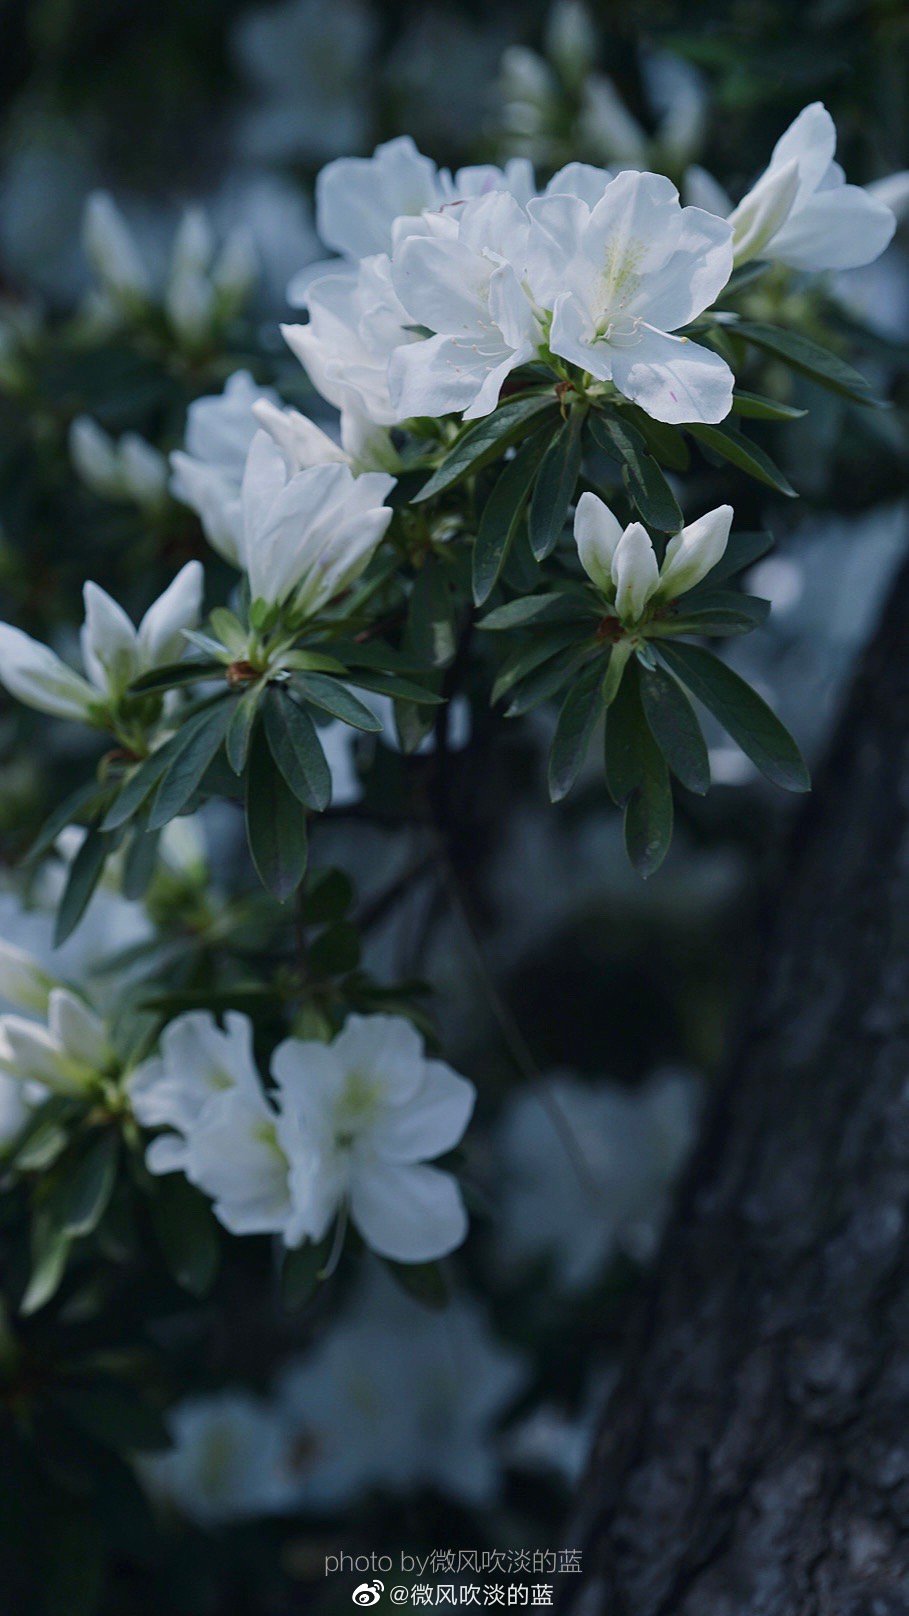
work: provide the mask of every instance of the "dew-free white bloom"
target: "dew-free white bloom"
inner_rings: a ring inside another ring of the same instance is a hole
[[[289,1452],[277,1408],[244,1392],[229,1390],[208,1396],[188,1399],[175,1406],[167,1418],[174,1446],[167,1453],[144,1456],[138,1466],[141,1479],[153,1498],[172,1506],[189,1519],[205,1527],[284,1512],[292,1503],[297,1484],[289,1466]]]
[[[355,479],[347,463],[323,463],[295,471],[270,434],[260,429],[252,441],[241,490],[243,522],[242,561],[248,576],[252,598],[276,605],[289,602],[295,614],[312,615],[355,581],[371,559],[391,520],[392,510],[383,504],[394,485],[394,479],[383,473],[366,473]]]
[[[301,1211],[299,1238],[321,1239],[344,1207],[367,1245],[384,1256],[405,1262],[426,1261],[448,1253],[463,1241],[468,1221],[457,1183],[451,1175],[427,1164],[459,1143],[473,1110],[475,1088],[442,1062],[426,1058],[419,1034],[405,1018],[385,1016],[351,1016],[333,1044],[287,1039],[274,1053],[272,1070],[280,1091],[281,1139],[291,1159],[290,1188]],[[299,1167],[299,1146],[315,1149],[318,1165],[314,1174],[305,1154]]]
[[[133,304],[145,301],[151,293],[151,282],[144,260],[130,229],[112,197],[107,192],[95,191],[87,199],[83,221],[83,243],[86,254],[104,286],[119,301]]]
[[[435,334],[427,339],[396,350],[389,361],[388,386],[399,417],[444,415],[458,410],[467,420],[487,414],[496,407],[503,382],[514,369],[534,358],[543,337],[535,311],[522,286],[521,268],[526,254],[529,227],[525,211],[506,193],[496,193],[465,203],[453,216],[441,215],[430,234],[406,237],[396,248],[392,260],[392,279],[399,299],[413,321]]]
[[[376,254],[362,260],[353,274],[328,274],[314,282],[308,301],[310,317],[307,325],[282,325],[282,334],[320,394],[346,416],[363,417],[375,425],[391,425],[401,418],[388,392],[388,361],[399,346],[419,340],[408,328],[413,322],[399,299],[392,283],[390,261],[385,254]]]
[[[767,170],[729,216],[734,232],[736,265],[761,257],[804,271],[854,268],[870,263],[885,249],[894,234],[895,218],[886,203],[863,188],[847,184],[841,166],[835,162],[836,128],[829,113],[820,101],[805,107],[775,145]]]
[[[19,1015],[0,1015],[0,1071],[24,1083],[37,1082],[54,1092],[71,1095],[84,1095],[111,1066],[113,1054],[104,1022],[78,995],[63,987],[53,987],[49,993],[46,1025]]]
[[[178,659],[186,647],[184,630],[197,627],[201,610],[203,574],[199,561],[188,562],[157,601],[146,612],[137,629],[120,606],[99,586],[89,581],[84,588],[85,618],[79,639],[86,678],[67,666],[55,653],[11,625],[0,623],[0,679],[10,693],[27,705],[56,716],[104,723],[109,709],[121,699],[128,684],[143,673]]]
[[[727,282],[732,268],[731,226],[702,210],[679,205],[678,192],[668,179],[655,174],[626,172],[611,180],[593,209],[576,197],[551,195],[528,205],[533,224],[527,255],[527,278],[538,304],[552,311],[550,350],[601,380],[612,381],[620,393],[640,405],[653,418],[667,422],[720,421],[730,412],[734,377],[717,353],[674,333],[709,307]]]
[[[318,1167],[313,1150],[304,1140],[295,1137],[289,1152],[281,1119],[260,1088],[254,1089],[236,1086],[211,1099],[200,1113],[189,1134],[185,1170],[191,1182],[213,1199],[213,1212],[226,1229],[235,1234],[279,1233],[288,1245],[297,1243],[301,1212],[294,1198],[292,1175],[294,1167],[304,1184],[313,1178]]]
[[[135,433],[125,433],[116,442],[91,418],[83,415],[75,418],[70,427],[69,446],[73,465],[86,486],[105,498],[132,500],[141,508],[154,512],[163,504],[167,490],[167,462],[161,453]]]
[[[172,479],[171,490],[175,497],[197,512],[209,543],[227,560],[239,566],[242,541],[242,518],[240,490],[249,448],[258,427],[252,405],[264,399],[277,405],[277,395],[269,388],[258,387],[248,371],[236,371],[228,380],[221,394],[200,398],[189,405],[184,448],[171,454]]]
[[[37,1015],[43,1015],[47,1009],[49,994],[55,982],[31,954],[4,938],[0,938],[0,1000]]]
[[[142,1064],[130,1078],[129,1093],[134,1116],[144,1127],[168,1129],[150,1144],[146,1160],[151,1172],[163,1173],[186,1168],[189,1136],[211,1098],[238,1089],[258,1097],[261,1086],[252,1051],[252,1025],[247,1017],[235,1012],[226,1013],[222,1030],[209,1012],[197,1011],[178,1016],[164,1029],[160,1041],[160,1052]]]
[[[593,583],[614,606],[619,618],[627,627],[637,623],[648,603],[655,599],[669,601],[695,587],[716,565],[725,552],[734,512],[729,505],[720,506],[679,530],[667,543],[662,566],[658,562],[651,538],[641,523],[633,522],[624,529],[608,506],[591,491],[582,493],[575,515],[574,533],[581,563]]]

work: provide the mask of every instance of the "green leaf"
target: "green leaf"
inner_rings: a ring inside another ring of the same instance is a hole
[[[178,736],[173,737],[144,760],[125,781],[102,821],[102,830],[111,831],[120,827],[140,809],[175,757],[178,749],[176,744],[185,733],[185,726]],[[201,721],[201,714],[189,722],[194,725]]]
[[[758,694],[742,679],[709,651],[671,641],[660,641],[656,648],[661,659],[689,690],[717,719],[731,737],[765,776],[784,789],[801,793],[811,788],[808,770],[793,738]]]
[[[774,546],[773,536],[768,531],[756,532],[735,532],[730,534],[724,555],[711,571],[707,581],[711,589],[749,567],[769,552]]]
[[[306,701],[355,728],[370,733],[379,733],[383,727],[380,719],[338,680],[319,674],[299,674],[292,681],[292,686]]]
[[[870,385],[861,374],[835,354],[820,346],[801,334],[758,322],[740,320],[728,328],[754,345],[782,359],[793,369],[808,376],[820,384],[860,403],[869,404],[876,403],[869,390]]]
[[[661,668],[649,669],[641,665],[639,672],[641,703],[650,729],[670,769],[685,787],[699,795],[706,794],[710,784],[710,773],[707,749],[696,713],[678,682]]]
[[[210,1290],[216,1276],[220,1260],[220,1244],[217,1225],[206,1198],[180,1174],[171,1174],[156,1181],[151,1208],[152,1223],[165,1263],[179,1286],[197,1297],[205,1296]]]
[[[505,716],[509,718],[521,716],[531,711],[556,694],[568,683],[584,657],[584,651],[569,649],[551,658],[540,668],[518,683],[511,692],[511,699],[505,710]]]
[[[402,752],[406,755],[413,755],[435,726],[437,717],[435,709],[396,699],[393,704],[395,729]]]
[[[242,775],[247,762],[251,740],[265,686],[263,682],[257,682],[235,699],[225,738],[225,751],[229,765],[237,776]]]
[[[644,524],[659,531],[676,532],[682,528],[684,520],[682,512],[660,467],[648,452],[643,438],[633,425],[614,414],[599,413],[590,416],[590,430],[595,442],[606,454],[622,463],[625,484]]]
[[[439,705],[446,699],[442,696],[395,674],[364,674],[358,669],[349,671],[348,681],[356,687],[387,695],[396,700],[410,701],[420,705]]]
[[[580,675],[576,683],[569,692],[560,711],[549,757],[548,778],[550,799],[554,802],[562,800],[572,788],[585,760],[593,730],[603,708],[601,692],[602,668],[597,660]]]
[[[527,675],[567,647],[578,643],[579,635],[577,626],[563,626],[550,629],[543,629],[530,640],[519,644],[506,658],[499,669],[491,692],[490,701],[494,705]]]
[[[551,390],[513,399],[502,405],[490,415],[473,424],[462,433],[444,461],[411,502],[420,503],[452,487],[467,475],[476,473],[524,436],[546,411],[551,412],[553,424],[557,418],[558,407]]]
[[[54,930],[54,946],[58,947],[70,936],[80,922],[103,872],[106,859],[114,844],[114,837],[104,832],[96,825],[89,829],[71,864],[65,887],[57,911]]]
[[[320,813],[328,806],[331,796],[331,774],[314,724],[309,714],[281,686],[271,685],[267,690],[263,705],[264,730],[272,756],[289,788],[304,806]]]
[[[407,646],[422,664],[435,668],[445,668],[454,659],[457,645],[457,629],[449,583],[452,568],[438,557],[429,556],[418,573],[410,596],[405,636]]]
[[[308,881],[302,903],[301,914],[306,925],[317,925],[339,921],[347,914],[353,901],[354,891],[350,878],[341,869],[327,869],[312,873]]]
[[[550,554],[560,538],[574,494],[581,466],[582,452],[582,430],[587,411],[575,406],[566,423],[557,434],[542,457],[531,500],[528,527],[531,549],[538,562]]]
[[[309,1242],[286,1252],[283,1263],[281,1277],[281,1296],[283,1307],[290,1312],[297,1311],[312,1299],[323,1279],[325,1266],[330,1254],[332,1239],[331,1234],[318,1243]]]
[[[386,1269],[397,1285],[412,1298],[433,1311],[439,1311],[447,1307],[450,1299],[450,1290],[442,1267],[438,1262],[402,1263],[384,1259]]]
[[[64,1274],[72,1240],[49,1213],[40,1208],[33,1217],[31,1232],[31,1264],[28,1284],[19,1306],[19,1311],[27,1316],[39,1311],[56,1293]]]
[[[45,1207],[66,1236],[73,1238],[89,1234],[97,1225],[107,1206],[115,1184],[118,1158],[118,1141],[116,1135],[109,1129],[91,1137],[86,1148],[58,1164],[54,1185]]]
[[[524,627],[532,623],[549,622],[580,622],[594,618],[597,614],[584,594],[559,591],[519,598],[496,608],[477,624],[477,628],[488,631],[502,631]]]
[[[673,826],[673,803],[667,765],[647,723],[641,702],[636,663],[631,661],[606,718],[605,749],[607,783],[614,802],[624,806],[624,832],[626,849],[632,866],[645,880],[659,868],[670,846]]]
[[[26,855],[24,862],[30,864],[37,862],[49,851],[65,828],[78,820],[80,814],[87,813],[94,817],[100,813],[110,796],[110,786],[100,787],[94,780],[70,794],[48,815]],[[105,822],[103,828],[108,828]]]
[[[123,866],[122,887],[124,897],[135,902],[144,896],[154,876],[157,867],[160,832],[146,832],[141,824],[137,824],[132,833]]]
[[[686,472],[690,464],[690,452],[682,432],[675,426],[654,420],[641,409],[634,407],[625,411],[626,420],[632,421],[644,440],[647,448],[660,465],[677,472]]]
[[[177,738],[179,743],[159,783],[149,815],[149,829],[159,829],[181,812],[199,787],[205,774],[221,747],[234,712],[234,703],[226,696],[202,715],[199,722],[180,732]]]
[[[305,874],[307,857],[306,816],[297,798],[286,783],[275,762],[263,731],[258,726],[254,733],[247,776],[246,811],[247,836],[253,861],[262,883],[281,903],[293,895]]]
[[[535,433],[521,448],[512,460],[505,465],[485,504],[480,520],[472,558],[472,578],[473,598],[476,605],[482,605],[492,592],[498,580],[520,522],[538,466],[544,437],[548,436],[548,428],[545,434]]]
[[[728,461],[758,480],[788,497],[795,498],[797,494],[782,472],[762,449],[734,428],[726,426],[721,427],[697,423],[686,424],[686,431],[697,440],[723,459]]]
[[[744,418],[765,419],[776,421],[794,420],[805,417],[808,412],[804,409],[798,408],[739,389],[735,389],[733,396],[732,412]]]
[[[196,659],[177,662],[156,668],[140,676],[129,685],[129,694],[143,694],[175,687],[208,679],[225,677],[225,663],[213,659],[203,660]]]

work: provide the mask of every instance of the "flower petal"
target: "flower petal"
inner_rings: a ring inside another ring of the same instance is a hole
[[[366,1244],[380,1255],[402,1262],[425,1262],[446,1255],[462,1243],[467,1231],[468,1219],[457,1182],[451,1175],[434,1168],[420,1165],[393,1166],[378,1162],[358,1168],[351,1189],[351,1218]]]
[[[688,339],[673,337],[657,331],[647,331],[636,345],[626,348],[610,346],[612,377],[620,391],[655,419],[673,424],[698,421],[714,424],[724,419],[731,409],[734,378],[729,366],[718,354]]]
[[[623,532],[621,524],[603,500],[590,491],[584,491],[578,502],[574,524],[574,535],[581,563],[588,576],[597,587],[610,596],[613,592],[612,561]]]
[[[385,1160],[398,1163],[415,1163],[436,1157],[455,1147],[463,1135],[473,1110],[476,1094],[474,1086],[441,1061],[429,1061],[425,1063],[423,1081],[417,1092],[402,1105],[387,1108],[369,1131],[369,1146]]]

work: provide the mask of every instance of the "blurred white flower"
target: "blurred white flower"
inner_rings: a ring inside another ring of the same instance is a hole
[[[553,312],[549,344],[553,352],[613,385],[657,420],[720,422],[730,410],[734,375],[718,354],[674,333],[711,304],[728,280],[732,266],[732,230],[716,217],[693,207],[680,208],[676,187],[661,175],[626,172],[613,179],[592,211],[582,200],[555,194],[528,205],[533,224],[527,256],[527,277],[537,302]]]
[[[125,219],[111,196],[104,191],[94,191],[87,199],[83,220],[83,243],[86,255],[104,287],[117,302],[132,307],[148,301],[152,290],[149,274],[141,252]]]
[[[502,1196],[499,1243],[501,1261],[511,1272],[544,1259],[551,1263],[553,1283],[562,1291],[578,1290],[595,1282],[617,1251],[644,1261],[653,1254],[666,1212],[668,1194],[693,1142],[698,1090],[690,1075],[661,1071],[633,1090],[609,1083],[583,1083],[571,1077],[556,1077],[541,1087],[516,1092],[508,1102],[499,1137]]]
[[[169,1452],[142,1457],[137,1466],[141,1480],[153,1498],[167,1504],[189,1519],[205,1527],[285,1512],[293,1503],[294,1479],[287,1465],[287,1445],[277,1409],[242,1391],[229,1390],[185,1400],[172,1409],[168,1419],[173,1446]]]
[[[198,513],[208,542],[226,559],[239,566],[242,540],[242,516],[240,490],[248,452],[258,426],[251,407],[262,398],[277,405],[277,396],[271,388],[259,387],[248,371],[237,371],[228,379],[222,393],[197,399],[188,408],[184,449],[171,453],[171,493]]]
[[[72,420],[69,436],[70,455],[75,469],[87,487],[103,497],[118,500],[131,500],[141,508],[153,513],[161,508],[166,499],[168,474],[165,456],[135,433],[125,433],[116,441],[90,417],[83,415]]]
[[[475,1088],[442,1062],[426,1058],[419,1034],[404,1017],[351,1015],[332,1044],[288,1039],[276,1049],[271,1066],[280,1094],[281,1140],[291,1160],[290,1183],[300,1214],[298,1238],[322,1239],[340,1211],[349,1206],[350,1219],[370,1249],[401,1262],[423,1262],[449,1253],[464,1240],[468,1220],[455,1178],[425,1163],[454,1148],[461,1139],[473,1109]],[[314,1151],[317,1165],[314,1174],[307,1153]]]
[[[308,1200],[308,1185],[318,1169],[314,1154],[301,1140],[294,1139],[292,1157],[284,1147],[283,1131],[279,1138],[280,1119],[260,1087],[233,1085],[204,1104],[190,1129],[185,1154],[185,1172],[190,1181],[212,1199],[215,1216],[232,1234],[282,1233],[287,1244],[295,1243],[300,1214],[292,1195],[291,1172],[295,1166]]]
[[[400,345],[420,340],[406,327],[413,323],[400,301],[392,283],[390,260],[381,253],[362,259],[354,273],[332,273],[315,280],[308,294],[309,323],[281,326],[283,336],[321,395],[342,412],[342,424],[347,414],[380,425],[391,425],[400,418],[388,392],[388,360]]]
[[[687,525],[669,540],[660,566],[648,531],[637,521],[623,528],[608,506],[592,492],[585,491],[578,502],[574,525],[574,534],[581,563],[593,583],[615,607],[618,616],[627,627],[637,624],[650,600],[670,601],[697,586],[724,555],[734,513],[732,507],[724,504]]]
[[[458,1296],[441,1312],[432,1312],[400,1292],[386,1276],[375,1273],[355,1299],[348,1316],[336,1325],[306,1358],[286,1368],[278,1384],[281,1417],[296,1454],[297,1496],[301,1508],[317,1511],[349,1504],[373,1489],[381,1496],[404,1494],[429,1487],[474,1507],[492,1502],[499,1491],[501,1470],[495,1427],[526,1382],[527,1368],[517,1353],[494,1336],[480,1307],[470,1298]]]
[[[245,1015],[229,1011],[225,1016],[223,1031],[208,1011],[193,1011],[177,1017],[166,1026],[160,1037],[160,1053],[144,1062],[130,1077],[129,1095],[133,1113],[143,1127],[169,1129],[150,1143],[146,1157],[147,1167],[155,1174],[187,1169],[188,1139],[208,1100],[236,1088],[258,1097],[261,1083],[253,1057],[251,1023]]]
[[[835,162],[836,128],[824,105],[818,101],[804,108],[775,145],[767,170],[729,216],[734,232],[736,265],[763,257],[799,270],[816,271],[857,267],[875,260],[889,243],[895,228],[894,215],[885,202],[863,188],[846,184],[842,168]]]
[[[187,648],[183,630],[197,627],[201,610],[203,574],[199,561],[188,562],[157,601],[149,608],[136,629],[121,607],[99,586],[89,581],[84,588],[85,618],[79,641],[87,680],[66,665],[55,653],[11,625],[0,623],[0,680],[22,703],[56,716],[104,723],[110,708],[118,703],[130,682],[146,671],[177,660]]]
[[[67,988],[56,986],[49,991],[46,1024],[18,1015],[0,1015],[0,1071],[22,1083],[37,1083],[54,1092],[67,1095],[85,1095],[110,1071],[114,1057],[104,1022],[85,1001]]]
[[[0,1000],[37,1016],[45,1014],[54,980],[43,968],[39,961],[23,948],[0,936]]]

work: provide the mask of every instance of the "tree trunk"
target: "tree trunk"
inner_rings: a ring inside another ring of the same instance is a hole
[[[901,1616],[909,1611],[909,566],[901,574],[854,687],[826,768],[797,832],[743,1038],[688,1180],[651,1287],[631,1330],[626,1373],[608,1409],[584,1488],[578,1534],[586,1566],[571,1604],[576,1616]]]

